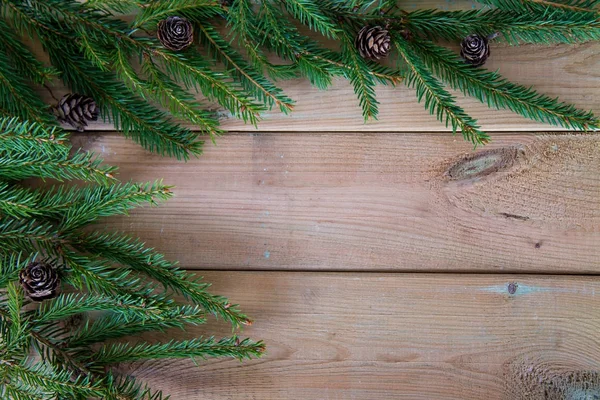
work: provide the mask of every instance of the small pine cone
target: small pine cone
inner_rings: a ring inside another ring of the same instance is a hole
[[[476,34],[473,34],[466,37],[461,43],[461,51],[460,53],[465,62],[476,67],[482,66],[486,61],[490,54],[489,42],[487,38]]]
[[[79,131],[83,132],[89,121],[97,121],[99,112],[95,101],[90,97],[77,94],[67,94],[62,97],[54,108],[54,113],[58,120],[63,123],[68,123]]]
[[[387,56],[391,49],[391,38],[387,30],[379,26],[364,26],[359,32],[355,40],[355,45],[362,57],[366,59],[378,60]]]
[[[56,296],[60,282],[57,271],[49,264],[44,262],[32,262],[24,269],[20,271],[19,277],[19,281],[28,296],[35,301],[40,301],[53,298]]]
[[[184,18],[176,16],[172,16],[159,22],[157,29],[157,37],[165,48],[176,52],[184,50],[192,44],[194,38],[193,27],[192,23]]]
[[[233,4],[233,0],[220,0],[220,4],[225,7],[229,7]]]

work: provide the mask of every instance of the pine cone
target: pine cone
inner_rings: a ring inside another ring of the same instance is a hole
[[[54,108],[54,114],[60,122],[66,122],[81,132],[83,132],[89,121],[97,121],[99,112],[95,101],[90,97],[77,94],[65,94]]]
[[[487,38],[474,34],[473,34],[466,37],[461,43],[461,57],[469,64],[478,67],[484,64],[488,58],[490,54],[489,42]]]
[[[44,262],[32,262],[24,269],[19,273],[19,280],[27,295],[34,301],[40,301],[53,298],[56,296],[58,288],[60,282],[57,271],[49,264]]]
[[[164,47],[173,51],[182,51],[191,45],[194,39],[193,26],[187,19],[177,16],[173,16],[158,22],[157,33],[158,38]]]
[[[387,30],[379,26],[364,26],[359,32],[355,41],[355,45],[362,57],[367,59],[376,60],[386,57],[391,49],[391,38]]]

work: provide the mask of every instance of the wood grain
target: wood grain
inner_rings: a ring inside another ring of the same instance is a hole
[[[213,292],[227,294],[233,301],[241,303],[256,320],[242,335],[267,341],[267,354],[263,359],[240,363],[236,361],[200,361],[199,369],[190,361],[162,361],[133,366],[133,375],[171,394],[175,400],[295,399],[358,399],[555,400],[594,399],[600,396],[600,349],[598,338],[600,327],[600,283],[596,278],[584,277],[413,274],[240,272],[205,272],[206,280],[214,282]],[[230,334],[225,325],[208,330],[194,327],[190,335],[214,333],[218,336]],[[185,337],[181,331],[170,331],[166,338]],[[512,295],[507,287],[512,284],[516,289]],[[156,335],[145,339],[157,340]]]
[[[211,269],[409,271],[458,271],[569,273],[598,273],[600,269],[600,137],[592,135],[519,135],[496,137],[492,145],[475,152],[462,140],[446,134],[407,134],[385,133],[361,134],[277,133],[239,134],[223,136],[217,146],[207,145],[205,155],[186,164],[146,153],[139,146],[115,134],[77,136],[76,145],[99,153],[110,163],[121,167],[120,179],[142,181],[164,178],[165,183],[175,185],[175,198],[159,209],[139,209],[129,217],[109,220],[108,226],[133,233],[188,268]]]

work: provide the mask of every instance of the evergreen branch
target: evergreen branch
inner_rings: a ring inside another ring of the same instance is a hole
[[[489,10],[444,11],[428,10],[417,10],[406,14],[402,22],[413,34],[427,37],[431,39],[461,40],[467,35],[477,32],[485,35],[495,32],[501,33],[501,37],[513,44],[526,43],[542,44],[563,43],[577,43],[600,39],[600,18],[592,13],[587,13],[558,10],[545,10],[537,12],[532,11],[520,13],[499,9]]]
[[[318,3],[313,0],[283,0],[283,3],[287,11],[302,24],[307,26],[312,30],[316,31],[329,38],[333,39],[337,38],[340,33],[336,26],[336,23],[330,20],[327,15],[323,12]]]
[[[63,396],[70,396],[76,398],[102,397],[103,393],[100,382],[91,382],[86,376],[78,377],[73,377],[70,371],[56,371],[49,366],[43,363],[37,363],[33,364],[32,362],[16,363],[6,360],[0,360],[0,367],[4,368],[10,368],[11,375],[16,377],[25,384],[31,387],[45,388],[45,396],[51,396],[57,394]]]
[[[99,318],[75,331],[68,337],[63,340],[64,344],[72,348],[78,348],[88,346],[110,340],[118,339],[138,334],[145,332],[156,331],[162,332],[170,328],[178,328],[182,329],[187,325],[197,325],[204,324],[206,321],[203,311],[198,307],[184,305],[180,306],[168,307],[155,315],[151,318],[144,318],[134,315],[130,315],[123,313],[112,313],[104,317]],[[88,351],[84,348],[83,352],[84,354]]]
[[[44,250],[51,254],[60,243],[59,234],[51,224],[41,224],[34,220],[30,220],[3,218],[0,221],[0,241],[3,245],[1,251],[5,254],[25,252],[35,252],[39,250]]]
[[[227,14],[227,21],[229,29],[229,34],[233,41],[237,36],[237,43],[242,46],[254,68],[258,71],[265,71],[274,79],[292,79],[297,77],[295,65],[273,65],[267,58],[258,44],[265,40],[260,34],[257,28],[258,23],[250,0],[238,0],[232,3]]]
[[[163,106],[168,108],[173,115],[185,118],[197,126],[204,133],[209,135],[213,138],[222,134],[218,126],[219,122],[215,115],[209,112],[200,109],[200,104],[189,93],[184,90],[168,76],[161,71],[146,53],[142,66],[142,70],[147,77],[147,82],[138,84],[138,87],[149,97],[160,102]]]
[[[22,76],[12,65],[8,54],[0,48],[0,107],[11,112],[10,116],[17,117],[50,125],[56,124],[55,118],[49,112],[48,108],[34,91],[27,84],[25,80]]]
[[[349,33],[345,31],[343,35],[342,51],[344,63],[351,67],[345,73],[346,77],[350,80],[355,92],[359,99],[359,103],[362,109],[363,116],[366,121],[371,118],[376,118],[378,113],[378,102],[375,96],[375,83],[372,77],[367,72],[369,69],[368,65],[355,48],[353,40]]]
[[[33,331],[28,332],[37,343],[38,350],[41,356],[44,361],[50,361],[54,364],[58,362],[64,366],[74,368],[78,376],[84,374],[91,378],[91,372],[82,364],[70,356],[68,352],[64,350],[56,344],[51,341],[37,332]],[[45,354],[44,350],[38,346],[44,346],[48,350],[49,354]]]
[[[108,365],[118,363],[133,362],[145,359],[178,358],[199,357],[203,358],[212,357],[231,357],[239,359],[258,357],[264,352],[264,346],[261,341],[256,343],[246,339],[238,343],[238,339],[235,336],[217,341],[213,338],[205,339],[196,339],[181,341],[172,341],[162,344],[141,344],[134,346],[126,344],[116,344],[103,346],[96,354],[91,357],[90,361],[97,365]]]
[[[476,145],[485,143],[489,141],[489,137],[483,132],[479,128],[476,121],[466,114],[462,108],[456,105],[454,97],[444,89],[440,82],[436,79],[428,68],[423,64],[419,58],[415,56],[412,47],[402,38],[398,35],[395,39],[396,47],[406,63],[409,69],[406,81],[408,87],[415,87],[419,103],[425,98],[425,107],[431,114],[435,114],[440,122],[445,122],[447,127],[450,122],[454,134],[460,128],[465,139]]]
[[[159,181],[143,185],[128,183],[130,184],[115,185],[108,187],[97,187],[85,190],[81,193],[79,202],[76,204],[71,203],[69,207],[63,211],[62,220],[59,226],[63,232],[70,232],[82,226],[93,222],[102,217],[127,214],[128,210],[135,208],[144,203],[156,204],[157,199],[163,201],[171,197],[171,193],[170,188]]]
[[[6,118],[0,118],[0,141],[2,144],[2,149],[8,149],[22,151],[29,150],[34,146],[40,151],[45,151],[51,157],[56,154],[66,157],[71,148],[67,145],[68,136],[63,130],[57,127],[49,127],[36,123],[25,122],[21,121],[17,118]]]
[[[283,94],[282,90],[263,77],[261,73],[253,68],[241,55],[231,48],[223,38],[218,34],[214,28],[208,25],[198,26],[201,34],[201,43],[209,49],[217,60],[223,62],[224,66],[239,80],[247,91],[254,94],[257,98],[271,106],[274,104],[278,106],[282,112],[286,113],[292,110],[294,102],[288,97]]]
[[[1,386],[0,384],[0,394],[1,398],[15,400],[47,400],[43,393],[38,389],[36,390],[35,388],[29,387],[20,382],[15,384],[10,381],[5,380]]]
[[[37,325],[41,325],[51,323],[68,318],[77,314],[95,311],[112,311],[126,315],[141,318],[151,317],[160,314],[162,308],[143,299],[137,298],[130,295],[121,295],[109,296],[101,294],[96,294],[64,293],[51,300],[43,303],[41,307],[36,310],[28,316],[29,319],[34,320]]]
[[[152,391],[148,386],[137,383],[133,377],[127,376],[119,379],[115,379],[115,397],[109,397],[110,400],[162,400],[168,400],[170,396],[165,397],[161,391]]]
[[[579,12],[598,12],[594,10],[600,3],[596,0],[573,0],[566,3],[562,3],[558,1],[542,0],[475,0],[480,3],[491,6],[513,11],[524,11],[522,12],[534,11],[542,9],[556,9]]]
[[[10,58],[14,67],[20,74],[34,83],[39,84],[44,84],[57,74],[52,68],[45,67],[42,62],[36,59],[35,55],[19,39],[12,28],[2,19],[0,19],[0,50]]]
[[[68,283],[80,290],[86,289],[89,292],[98,293],[109,296],[120,296],[125,297],[129,296],[133,299],[137,299],[151,304],[160,305],[167,307],[172,305],[173,301],[168,299],[168,297],[161,293],[155,293],[156,286],[152,284],[143,282],[143,280],[133,275],[130,270],[122,269],[118,270],[107,265],[101,261],[93,261],[86,257],[79,255],[68,249],[63,248],[59,248],[64,263],[69,269],[68,273],[65,278]]]
[[[19,271],[24,268],[37,257],[36,253],[26,256],[25,256],[20,252],[13,252],[10,254],[2,254],[0,257],[0,288],[5,288],[12,281],[16,281],[18,278]]]
[[[164,256],[150,249],[145,247],[143,243],[121,235],[113,234],[90,233],[71,239],[71,244],[80,251],[103,257],[143,274],[161,283],[164,287],[172,290],[199,305],[208,312],[222,318],[236,327],[242,324],[251,324],[250,319],[238,310],[237,305],[232,305],[225,297],[215,296],[206,292],[209,286],[198,278],[164,259]]]
[[[557,125],[567,128],[582,130],[600,129],[600,121],[590,112],[580,110],[572,105],[560,102],[545,95],[537,93],[532,89],[512,83],[503,78],[496,72],[492,72],[479,68],[473,68],[463,62],[451,51],[429,42],[421,41],[414,41],[414,48],[430,68],[453,88],[461,91],[465,94],[476,98],[490,107],[508,109],[525,117],[535,121]]]
[[[79,92],[92,94],[103,109],[109,109],[115,125],[121,128],[126,136],[132,137],[136,141],[149,150],[185,159],[191,154],[199,154],[201,150],[201,142],[196,142],[197,134],[170,121],[165,114],[149,104],[139,100],[138,96],[133,96],[124,84],[115,79],[112,73],[102,72],[88,61],[81,58],[71,49],[70,57],[64,57],[64,49],[52,48],[52,41],[45,41],[50,56],[56,66],[63,72],[62,79]]]
[[[123,14],[130,13],[135,10],[141,7],[145,6],[146,0],[86,0],[83,4],[84,7],[94,10],[100,10],[104,12],[115,12]]]
[[[192,14],[195,18],[202,19],[208,19],[213,18],[221,12],[221,3],[217,0],[172,0],[170,1],[158,1],[150,2],[149,5],[143,8],[141,13],[137,14],[136,18],[132,24],[132,29],[137,29],[143,26],[153,25],[160,20],[175,15]]]
[[[231,83],[226,80],[226,75],[211,70],[208,65],[199,55],[191,54],[184,55],[176,53],[172,53],[159,48],[151,50],[150,54],[160,59],[168,75],[184,83],[186,88],[190,88],[199,89],[208,99],[216,101],[238,118],[255,125],[258,121],[260,114],[266,107],[253,101],[248,94],[236,87]]]
[[[78,153],[69,158],[55,159],[48,159],[46,152],[40,152],[35,148],[31,148],[24,152],[18,152],[13,149],[0,150],[0,178],[11,180],[23,179],[35,177],[54,179],[60,181],[76,179],[84,181],[95,182],[104,185],[114,180],[113,172],[116,171],[114,167],[101,166],[102,159],[94,159],[92,154],[84,153]]]

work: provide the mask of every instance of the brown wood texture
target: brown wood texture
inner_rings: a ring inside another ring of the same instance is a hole
[[[548,132],[561,129],[538,124],[504,111],[493,111],[471,99],[460,102],[492,134],[493,144],[475,151],[459,137],[453,137],[415,101],[414,91],[403,87],[379,89],[380,119],[364,124],[351,86],[340,80],[328,91],[317,91],[302,79],[280,84],[298,104],[290,116],[269,112],[256,130],[221,113],[223,128],[233,132],[206,146],[204,156],[186,163],[152,155],[114,132],[99,132],[75,136],[74,145],[96,152],[110,164],[119,165],[121,180],[149,181],[161,178],[174,187],[175,198],[158,208],[136,210],[129,217],[112,219],[99,226],[133,233],[186,268],[200,270],[215,292],[228,296],[256,320],[242,335],[265,340],[268,353],[263,359],[240,363],[232,360],[202,361],[197,368],[191,360],[158,362],[122,367],[154,387],[172,395],[173,400],[209,399],[306,400],[454,399],[459,400],[587,400],[600,398],[600,279],[600,136]],[[494,43],[487,67],[514,81],[600,114],[600,43],[571,46],[508,46]],[[205,334],[230,335],[228,326],[212,324],[145,338],[154,341]],[[404,8],[471,8],[475,2],[428,0],[400,3]],[[95,124],[92,129],[111,131],[110,124]],[[56,96],[66,92],[55,87]]]
[[[219,139],[217,146],[207,145],[205,155],[186,164],[148,154],[137,145],[115,134],[80,136],[76,145],[99,153],[108,163],[120,166],[120,179],[142,181],[164,178],[166,184],[175,185],[175,198],[160,208],[136,210],[129,218],[109,220],[109,227],[132,232],[187,268],[214,269],[411,271],[458,271],[570,273],[598,273],[600,269],[600,137],[593,135],[564,135],[526,134],[496,137],[492,144],[474,153],[470,145],[447,134],[408,134],[390,133],[354,134],[300,133],[229,134]]]
[[[594,277],[483,275],[253,272],[205,272],[206,281],[214,282],[213,292],[226,294],[257,319],[242,335],[266,340],[268,353],[262,359],[241,363],[237,361],[199,361],[199,368],[190,360],[156,362],[132,366],[133,375],[172,395],[174,399],[255,399],[259,400],[312,399],[324,400],[339,399],[574,400],[596,399],[600,394],[600,349],[598,335],[600,327],[600,282]],[[207,333],[227,336],[231,331],[224,327],[215,329],[193,328],[189,335]],[[185,337],[181,331],[172,331],[160,338]]]

